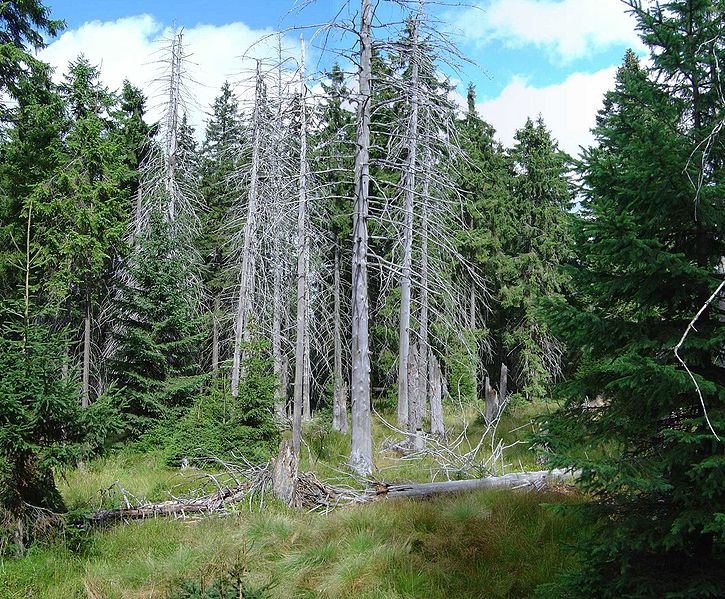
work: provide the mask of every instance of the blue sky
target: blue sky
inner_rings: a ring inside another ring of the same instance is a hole
[[[619,0],[483,0],[473,7],[430,7],[445,29],[453,32],[459,48],[476,63],[453,75],[460,82],[459,91],[463,96],[469,80],[476,85],[479,110],[497,129],[503,142],[510,143],[514,130],[540,111],[564,149],[574,153],[592,140],[587,131],[593,125],[603,92],[611,86],[614,73],[628,46],[643,52],[634,30],[634,23]],[[62,72],[65,63],[81,52],[100,65],[109,86],[117,86],[125,75],[144,87],[149,77],[148,64],[160,38],[172,23],[185,27],[197,69],[194,78],[201,83],[198,101],[201,107],[209,103],[221,82],[239,72],[233,61],[254,38],[276,28],[320,23],[329,20],[344,3],[338,0],[318,0],[301,11],[288,12],[294,5],[293,0],[240,1],[206,0],[99,0],[93,3],[70,0],[48,0],[55,17],[67,21],[67,31],[42,54]],[[358,0],[352,0],[352,9],[358,8]],[[201,124],[201,112],[196,119]]]

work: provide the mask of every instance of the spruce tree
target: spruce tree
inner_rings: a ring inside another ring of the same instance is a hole
[[[70,65],[68,74],[60,87],[61,96],[66,102],[68,130],[64,138],[62,161],[47,183],[36,194],[36,213],[43,224],[38,232],[53,267],[45,284],[60,306],[64,307],[73,327],[78,327],[82,377],[82,403],[87,407],[93,398],[91,372],[94,341],[98,308],[108,291],[106,284],[112,266],[124,252],[124,239],[129,213],[128,195],[122,184],[128,176],[128,167],[124,161],[125,150],[115,134],[116,123],[113,117],[117,98],[101,85],[99,71],[81,56]]]
[[[516,235],[509,237],[506,250],[509,256],[503,276],[499,299],[506,324],[502,339],[506,354],[513,357],[515,379],[521,392],[527,399],[540,398],[545,395],[545,385],[552,380],[559,370],[561,349],[557,340],[552,337],[538,311],[541,300],[562,292],[565,279],[559,266],[569,258],[571,245],[568,212],[571,205],[572,194],[567,176],[569,158],[559,150],[540,116],[535,123],[528,118],[524,127],[516,132],[514,146],[509,152],[512,170],[510,211]]]
[[[725,370],[722,358],[725,330],[722,304],[714,300],[690,329],[689,324],[722,280],[717,268],[725,251],[722,232],[725,225],[723,165],[722,103],[717,98],[723,91],[716,66],[725,59],[722,42],[725,3],[695,0],[664,3],[646,10],[631,2],[645,41],[652,47],[652,72],[642,68],[630,51],[618,73],[615,89],[607,94],[594,131],[598,146],[587,150],[580,167],[585,197],[577,234],[577,266],[572,270],[575,292],[567,303],[557,302],[550,311],[551,327],[578,355],[576,375],[561,389],[569,403],[544,422],[552,466],[581,468],[580,482],[593,498],[582,508],[591,532],[581,551],[582,569],[546,595],[573,597],[725,597],[725,449]],[[688,332],[678,352],[693,375],[694,381],[672,351]],[[603,407],[587,408],[584,400],[598,397]]]
[[[212,113],[207,123],[204,143],[201,148],[199,161],[200,179],[200,192],[203,199],[204,210],[201,216],[201,232],[196,244],[203,263],[202,273],[205,287],[205,292],[210,304],[208,308],[211,318],[211,358],[208,362],[212,371],[216,370],[221,362],[228,357],[228,349],[221,339],[228,337],[223,329],[222,294],[233,282],[229,270],[229,237],[231,233],[227,224],[228,214],[238,191],[234,175],[239,168],[243,145],[242,123],[236,99],[228,82],[225,82],[212,107]]]
[[[31,50],[38,50],[46,46],[43,35],[56,36],[64,27],[64,22],[50,17],[50,8],[39,0],[24,0],[20,2],[4,2],[0,14],[0,90],[4,96],[0,103],[0,121],[12,120],[14,110],[6,104],[7,96],[16,99],[26,81],[33,76],[46,70],[47,66],[33,56]]]
[[[117,348],[110,363],[115,382],[122,388],[122,409],[125,415],[127,432],[136,436],[159,418],[178,416],[192,403],[198,393],[203,379],[199,374],[198,346],[201,336],[200,323],[190,298],[194,295],[188,287],[190,278],[185,253],[174,244],[173,226],[156,211],[151,216],[149,227],[139,240],[137,250],[132,258],[127,282],[122,288],[117,303],[118,329],[115,335]]]
[[[510,272],[511,259],[510,246],[519,233],[512,212],[512,175],[509,159],[503,147],[495,138],[495,129],[477,114],[475,106],[475,90],[471,84],[468,90],[468,106],[466,116],[459,121],[459,136],[467,158],[460,168],[460,182],[464,209],[463,228],[457,232],[457,245],[461,253],[475,269],[476,274],[486,282],[489,294],[486,309],[479,301],[477,283],[464,270],[457,275],[467,279],[470,287],[468,302],[470,344],[488,348],[487,352],[479,351],[470,367],[472,374],[478,369],[479,360],[493,380],[500,371],[501,363],[509,363],[508,350],[503,342],[506,323],[500,301],[500,293],[506,273]],[[470,394],[477,395],[476,387],[481,381],[472,376]]]

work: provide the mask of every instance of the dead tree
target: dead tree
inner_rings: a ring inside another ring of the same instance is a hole
[[[301,40],[300,83],[300,154],[298,188],[297,253],[297,311],[295,365],[295,378],[293,408],[293,449],[299,456],[304,403],[306,400],[309,414],[309,397],[305,398],[305,388],[309,389],[308,383],[309,375],[308,369],[309,337],[307,320],[308,316],[308,281],[309,255],[307,201],[307,139],[306,86],[304,68],[304,40]]]
[[[403,171],[404,189],[403,256],[401,278],[401,293],[399,325],[398,415],[398,425],[403,426],[409,423],[409,399],[408,395],[409,387],[408,377],[410,345],[411,291],[411,275],[413,248],[414,201],[416,180],[418,137],[419,83],[419,63],[417,54],[418,36],[418,23],[416,18],[412,25],[411,43],[412,47],[411,54],[410,113],[410,124],[408,129],[406,143],[408,156]]]
[[[261,65],[258,61],[256,71],[255,98],[251,124],[253,132],[251,167],[249,190],[247,196],[247,206],[242,255],[242,260],[236,316],[231,385],[232,397],[237,397],[242,368],[242,343],[250,339],[249,321],[252,312],[255,283],[255,258],[256,246],[259,181],[258,177],[261,148],[262,123],[260,114],[263,97],[263,88],[264,84],[261,71]]]
[[[372,471],[372,449],[370,399],[370,366],[368,321],[369,317],[368,278],[367,266],[368,254],[369,183],[370,177],[369,162],[371,105],[371,77],[373,0],[361,0],[359,39],[358,107],[354,174],[355,184],[353,224],[352,279],[352,317],[351,388],[352,444],[350,466],[361,475],[369,475]]]

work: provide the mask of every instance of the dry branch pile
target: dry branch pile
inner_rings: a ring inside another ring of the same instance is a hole
[[[335,486],[321,481],[311,472],[299,473],[297,460],[289,442],[284,442],[277,458],[262,466],[255,466],[245,461],[239,464],[213,459],[206,460],[223,470],[218,473],[194,471],[191,479],[198,478],[199,486],[196,491],[179,497],[170,494],[170,500],[157,503],[151,503],[135,497],[124,489],[118,481],[101,493],[101,506],[88,516],[89,520],[99,523],[108,521],[153,518],[161,516],[185,519],[233,513],[245,502],[251,510],[255,502],[262,506],[270,490],[276,498],[295,508],[326,512],[338,506],[366,502],[381,498],[424,498],[443,493],[456,493],[485,488],[523,488],[539,491],[554,483],[570,481],[576,476],[570,472],[561,470],[513,473],[502,476],[489,476],[485,478],[427,483],[391,484],[368,480],[360,480],[362,488]],[[120,503],[120,507],[103,508],[104,502]]]

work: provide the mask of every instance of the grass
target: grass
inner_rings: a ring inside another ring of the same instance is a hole
[[[165,597],[185,580],[211,580],[242,562],[251,587],[271,584],[270,598],[320,597],[393,598],[531,597],[536,585],[552,580],[552,576],[572,566],[572,558],[562,547],[579,534],[573,521],[546,508],[545,502],[577,501],[559,496],[500,491],[480,492],[422,502],[390,501],[336,511],[330,515],[302,514],[274,505],[260,512],[194,522],[155,520],[120,526],[95,534],[83,553],[74,553],[61,545],[32,548],[24,558],[4,562],[0,568],[0,596],[8,599],[38,597],[53,599]]]
[[[545,504],[577,502],[577,497],[505,491],[488,491],[422,501],[382,501],[358,507],[340,509],[327,516],[298,512],[273,503],[260,510],[200,521],[154,520],[127,524],[93,532],[75,553],[64,543],[32,547],[23,558],[0,561],[0,598],[98,599],[167,597],[186,580],[206,584],[229,571],[243,569],[248,588],[271,587],[267,596],[282,599],[313,597],[397,598],[532,597],[536,587],[575,565],[564,547],[582,534],[573,519],[548,509]],[[101,458],[65,474],[58,485],[70,509],[86,509],[98,506],[99,492],[119,480],[134,496],[163,501],[171,488],[178,492],[193,483],[187,474],[164,466],[160,454],[125,451]],[[331,432],[313,422],[304,433],[310,451],[303,451],[303,469],[314,469],[321,478],[339,475],[349,450],[349,437]],[[437,466],[432,460],[400,461],[392,452],[380,451],[384,440],[402,438],[375,418],[373,430],[377,475],[386,480],[425,481],[437,476]],[[509,445],[524,435],[532,406],[512,407],[497,430]],[[509,449],[508,462],[529,469],[538,467],[524,444]],[[484,427],[469,413],[469,438],[476,443]],[[448,428],[455,434],[455,419],[451,413]],[[392,423],[395,415],[384,415]]]
[[[376,477],[381,480],[400,482],[423,482],[446,479],[439,464],[429,457],[403,460],[393,451],[382,451],[385,442],[400,442],[406,437],[396,431],[395,412],[385,412],[381,414],[373,414],[373,425],[372,429]],[[531,419],[548,408],[545,404],[527,402],[509,406],[501,418],[496,431],[496,444],[500,440],[509,447],[505,455],[506,472],[513,470],[537,470],[542,468],[524,440],[532,430]],[[300,469],[315,471],[321,479],[339,478],[339,471],[345,469],[345,463],[349,456],[350,436],[335,433],[319,423],[312,423],[306,426],[304,438],[308,447],[303,447]],[[486,430],[486,426],[473,406],[466,406],[465,415],[468,426],[466,432],[468,441],[461,444],[458,452],[467,452],[480,441]],[[455,438],[463,431],[461,411],[448,404],[444,417],[449,440]],[[484,461],[491,453],[490,433],[485,439],[481,457]],[[501,465],[497,464],[496,474],[501,474]],[[481,471],[480,476],[492,473]]]

